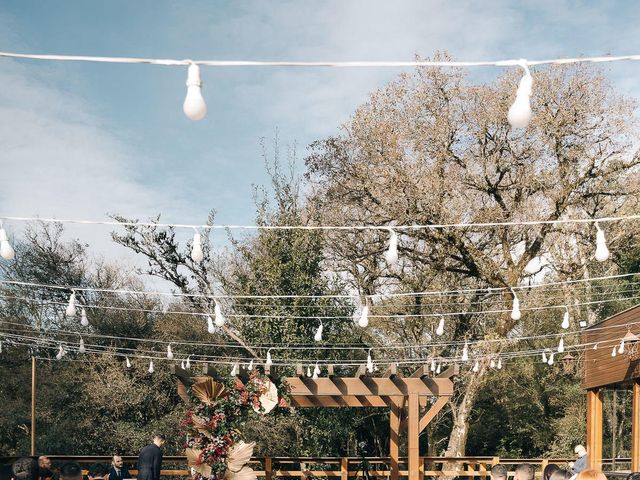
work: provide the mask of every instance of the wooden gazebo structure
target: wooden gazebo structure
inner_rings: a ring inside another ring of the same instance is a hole
[[[589,467],[600,469],[602,464],[603,422],[603,388],[632,389],[632,428],[631,471],[636,472],[640,471],[640,340],[640,304],[627,310],[612,316],[587,328],[583,333],[583,343],[585,344],[584,373],[583,386],[587,391],[587,450]]]
[[[401,426],[406,423],[408,439],[408,480],[418,480],[420,468],[419,435],[441,410],[453,394],[453,384],[451,377],[457,374],[457,366],[451,366],[438,375],[431,377],[428,366],[424,364],[409,377],[403,377],[398,374],[396,365],[392,365],[380,376],[369,376],[364,365],[360,367],[354,377],[342,377],[334,375],[334,366],[328,365],[328,376],[315,379],[306,377],[302,366],[297,367],[297,376],[285,379],[290,388],[290,404],[294,407],[381,407],[390,409],[390,460],[391,480],[397,480],[399,476],[399,443]],[[193,373],[176,367],[172,373],[183,380],[187,380]],[[212,366],[205,366],[203,374],[216,378],[220,376]],[[270,370],[265,367],[265,373],[270,374]]]

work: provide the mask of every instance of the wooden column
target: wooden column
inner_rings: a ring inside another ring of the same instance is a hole
[[[31,456],[35,456],[36,452],[36,361],[35,356],[30,357],[32,361],[31,382],[31,446],[30,450],[31,452]]]
[[[602,443],[603,437],[602,433],[603,427],[602,393],[597,389],[587,390],[587,442],[588,468],[600,470],[602,465]]]
[[[399,476],[399,467],[398,463],[399,459],[399,442],[400,420],[400,414],[401,410],[398,401],[392,400],[391,402],[390,417],[390,480],[398,480]]]
[[[408,480],[419,480],[419,398],[418,394],[410,394],[408,397],[408,469],[409,471]]]
[[[633,385],[632,410],[632,435],[631,458],[631,471],[636,472],[640,471],[640,384],[636,380]]]

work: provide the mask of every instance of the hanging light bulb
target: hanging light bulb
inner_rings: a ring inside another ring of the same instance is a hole
[[[2,227],[2,223],[0,221],[0,255],[3,259],[7,260],[11,260],[15,258],[15,252],[8,239],[8,236],[5,229]]]
[[[520,66],[524,69],[525,73],[519,83],[514,103],[510,106],[507,117],[508,121],[513,128],[526,128],[528,125],[532,117],[530,102],[530,98],[532,91],[532,77],[526,62],[523,58],[520,62]]]
[[[83,338],[81,337],[80,336],[79,346],[79,350],[78,348],[79,353],[83,354],[87,351],[86,350]]]
[[[254,361],[252,358],[247,368],[248,371],[252,371],[254,366]]]
[[[322,337],[323,327],[322,321],[320,321],[320,324],[315,333],[314,338],[315,341],[318,342],[322,341]]]
[[[598,348],[598,343],[595,343],[594,347],[593,345],[593,350],[597,350]]]
[[[521,316],[520,305],[519,299],[514,290],[511,290],[513,297],[512,306],[511,319],[515,321],[520,320]]]
[[[597,222],[595,222],[595,226],[597,230],[596,235],[596,244],[595,259],[600,262],[606,261],[609,257],[609,251],[607,247],[606,242],[604,231],[602,230]]]
[[[186,369],[185,361],[183,359],[181,362],[181,369],[184,370]]]
[[[493,369],[494,369],[496,365],[495,361],[496,360],[492,358],[490,361],[490,368]]]
[[[230,373],[230,376],[234,377],[237,376],[238,370],[238,363],[234,364]]]
[[[557,348],[558,353],[562,353],[565,351],[564,342],[564,337],[561,337],[559,342],[558,349]]]
[[[190,356],[190,354],[187,358],[185,365],[187,370],[189,370],[191,367]]]
[[[563,316],[563,320],[561,325],[562,329],[568,329],[570,325],[570,316],[569,311],[567,306],[565,306],[565,312]]]
[[[444,333],[444,325],[445,321],[444,316],[441,316],[438,326],[436,329],[436,332],[435,332],[437,336],[442,336]]]
[[[439,375],[441,372],[441,363],[438,363],[436,370],[436,375]]]
[[[75,317],[77,310],[75,304],[76,306],[76,295],[74,291],[70,296],[68,306],[67,306],[65,311],[66,317],[70,318]]]
[[[372,373],[374,369],[373,363],[371,355],[371,349],[369,349],[367,357],[367,371],[370,373]]]
[[[463,351],[461,357],[461,361],[464,362],[468,361],[468,344],[466,341],[463,348]]]
[[[617,356],[617,352],[618,348],[617,346],[614,346],[612,350],[611,357],[615,357]]]
[[[167,347],[167,355],[166,355],[168,360],[172,360],[174,359],[174,355],[171,348],[171,347],[170,343]]]
[[[479,362],[477,359],[472,369],[474,373],[477,373],[479,370]]]
[[[497,369],[502,369],[502,362],[500,358],[499,357],[497,364]]]
[[[306,376],[309,378],[311,378],[312,375],[310,366],[308,366],[307,369]]]
[[[201,263],[204,258],[204,254],[202,249],[201,236],[197,231],[194,234],[191,253],[191,259],[196,263]]]
[[[553,352],[549,355],[548,365],[551,366],[554,364],[554,357],[555,353]]]
[[[268,349],[266,357],[266,365],[268,366],[272,365],[273,361],[272,363],[271,351],[271,347],[270,349]]]
[[[59,350],[56,356],[57,361],[58,360],[61,360],[65,353],[63,348],[61,344],[59,347]]]
[[[208,314],[207,317],[207,330],[209,334],[214,334],[216,330],[212,319]]]
[[[0,341],[0,353],[2,353],[3,346],[2,345],[2,341]]]
[[[619,346],[618,351],[619,354],[624,354],[625,350],[625,343],[624,339],[622,339]]]
[[[545,351],[543,351],[542,354],[542,361],[543,363],[547,363],[548,361],[548,359]]]
[[[196,121],[203,119],[206,115],[207,109],[201,90],[202,84],[200,76],[200,70],[198,64],[191,63],[188,68],[188,77],[186,82],[187,92],[183,105],[183,110],[186,116],[190,119]]]
[[[314,372],[313,372],[316,377],[321,374],[321,370],[319,366],[319,362],[317,361],[314,368]]]
[[[221,311],[221,309],[218,303],[216,302],[214,307],[215,323],[216,326],[221,327],[225,324],[225,319]]]
[[[126,357],[126,366],[127,368],[131,368],[131,363],[128,357]]]
[[[148,373],[153,374],[155,370],[153,360],[150,360],[149,364]]]
[[[86,312],[84,307],[81,307],[81,324],[83,327],[87,327],[89,324],[89,323]]]
[[[365,304],[362,308],[361,316],[360,317],[358,321],[358,325],[363,328],[367,327],[369,322],[368,319],[368,314],[369,308],[367,304]]]
[[[385,257],[386,263],[390,266],[395,266],[398,261],[398,237],[396,233],[391,229],[389,229],[390,234],[388,250],[385,253]]]

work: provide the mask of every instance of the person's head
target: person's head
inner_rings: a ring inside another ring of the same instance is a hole
[[[159,447],[161,447],[165,444],[166,438],[164,434],[160,433],[156,433],[153,438],[153,443]]]
[[[119,469],[123,467],[123,460],[121,456],[115,455],[114,455],[112,459],[112,465],[117,468],[119,468]]]
[[[626,480],[640,480],[640,472],[632,472],[634,473],[630,473],[626,478]]]
[[[586,455],[588,453],[583,445],[577,445],[574,449],[574,451],[577,457],[580,458]]]
[[[561,469],[556,465],[554,464],[548,464],[543,471],[543,480],[550,480],[551,475],[556,471]]]
[[[102,480],[108,473],[107,468],[103,465],[98,463],[93,465],[89,468],[88,475],[89,480]]]
[[[534,480],[535,474],[535,470],[533,466],[529,464],[521,464],[516,467],[514,476],[515,480]]]
[[[24,457],[19,459],[14,462],[12,466],[13,478],[16,480],[33,480],[37,478],[38,472],[38,462],[33,458],[28,457]]]
[[[606,476],[602,472],[598,470],[590,469],[586,469],[579,473],[576,480],[607,480]]]
[[[506,467],[504,465],[500,464],[495,464],[491,469],[491,479],[494,480],[507,480],[508,475],[508,471]]]
[[[561,469],[557,469],[550,475],[549,480],[568,480],[573,477],[573,473],[567,470]]]
[[[68,462],[63,464],[60,470],[60,480],[82,480],[82,470],[79,464],[75,462]]]
[[[39,468],[44,469],[50,469],[51,467],[51,463],[50,459],[46,456],[42,456],[38,457],[38,464]]]

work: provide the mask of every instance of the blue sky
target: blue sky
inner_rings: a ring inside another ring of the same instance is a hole
[[[184,117],[181,110],[185,89],[186,69],[160,66],[44,62],[0,59],[0,215],[30,215],[101,219],[109,212],[142,218],[161,213],[166,221],[177,223],[204,223],[211,207],[218,211],[218,223],[253,223],[252,185],[267,182],[258,144],[261,137],[273,138],[276,127],[283,144],[297,143],[301,160],[310,141],[333,134],[370,92],[400,73],[400,69],[299,69],[263,68],[203,69],[204,92],[209,112],[206,119],[195,124]],[[416,53],[426,57],[441,48],[461,60],[484,60],[640,53],[640,6],[637,2],[485,1],[474,2],[381,0],[353,1],[170,1],[4,0],[0,5],[0,50],[33,53],[211,59],[336,60],[411,60]],[[608,68],[620,91],[639,96],[640,63],[624,63]],[[108,250],[108,230],[84,226],[73,232],[97,247]],[[478,82],[500,71],[473,72]]]

